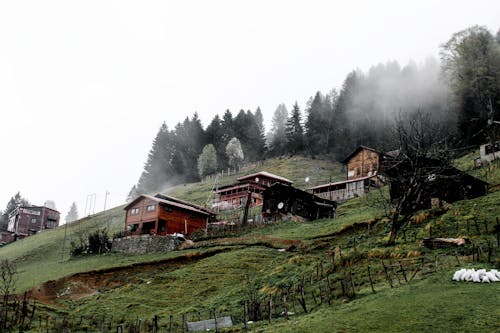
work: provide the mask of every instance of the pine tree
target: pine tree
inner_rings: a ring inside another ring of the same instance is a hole
[[[500,119],[500,47],[490,32],[484,27],[475,26],[454,34],[448,42],[443,45],[441,54],[443,62],[443,67],[448,79],[457,104],[458,126],[460,133],[466,144],[483,142],[484,135],[477,135],[483,133],[488,124],[488,121]]]
[[[286,132],[287,144],[286,143],[287,150],[290,154],[294,155],[298,153],[303,152],[304,148],[304,133],[303,128],[301,122],[301,116],[300,109],[297,102],[296,102],[293,107],[292,113],[290,117],[287,122]]]
[[[75,202],[73,202],[65,218],[66,223],[70,223],[74,221],[78,220],[79,216],[78,217],[78,212],[77,207]]]
[[[267,136],[267,141],[269,153],[270,156],[280,156],[286,154],[286,144],[287,140],[286,135],[286,129],[288,117],[288,112],[284,104],[280,104],[274,112],[272,120],[271,129]]]
[[[163,185],[167,183],[174,174],[171,162],[172,157],[175,152],[175,148],[173,145],[172,135],[167,126],[164,122],[160,128],[153,142],[152,147],[148,155],[147,163],[145,163],[144,170],[137,184],[136,191],[140,193],[150,193],[160,190]]]
[[[21,196],[20,192],[17,192],[9,201],[1,217],[0,222],[0,230],[7,230],[8,224],[8,218],[9,214],[17,208],[21,206],[30,206],[30,205],[29,201]]]
[[[206,136],[206,140],[208,144],[213,144],[215,148],[217,156],[217,164],[222,167],[227,167],[227,158],[225,152],[224,133],[222,126],[222,122],[219,116],[220,115],[216,115],[211,122],[207,127],[205,132]]]

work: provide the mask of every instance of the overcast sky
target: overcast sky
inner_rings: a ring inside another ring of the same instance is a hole
[[[18,191],[33,204],[41,205],[47,200],[54,200],[63,217],[74,200],[82,216],[88,194],[96,193],[96,212],[103,209],[105,191],[109,190],[108,207],[124,203],[127,193],[140,175],[154,136],[164,120],[170,128],[197,111],[205,127],[216,114],[229,109],[235,114],[241,109],[254,111],[260,105],[268,125],[277,104],[284,103],[290,108],[296,100],[303,109],[308,98],[319,90],[324,92],[340,87],[348,72],[356,68],[366,70],[377,63],[395,60],[404,65],[411,59],[421,64],[428,56],[438,57],[439,45],[447,41],[452,34],[475,24],[484,25],[494,33],[500,28],[500,1],[382,1],[255,1],[185,1],[49,1],[1,0],[0,8],[0,209],[4,208],[10,198]]]

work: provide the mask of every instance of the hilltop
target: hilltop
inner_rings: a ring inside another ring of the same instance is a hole
[[[451,282],[452,272],[459,267],[491,268],[499,265],[496,225],[499,214],[500,191],[493,189],[487,196],[455,203],[446,208],[420,211],[397,240],[396,246],[386,246],[388,227],[383,207],[378,204],[379,190],[339,205],[337,218],[304,223],[292,220],[242,230],[237,234],[195,242],[192,247],[170,253],[129,256],[117,253],[69,258],[69,243],[76,240],[86,232],[105,226],[112,232],[123,230],[124,207],[118,207],[80,220],[67,226],[66,246],[63,253],[64,226],[29,237],[0,249],[0,256],[14,261],[18,268],[17,292],[31,290],[31,295],[44,303],[43,313],[59,318],[83,319],[83,325],[97,332],[99,320],[133,323],[139,318],[151,321],[154,315],[158,316],[160,325],[167,331],[172,315],[174,328],[178,329],[187,314],[189,320],[208,319],[214,309],[218,316],[231,315],[236,325],[234,330],[243,330],[244,305],[247,300],[249,316],[264,319],[253,324],[267,332],[317,332],[348,331],[401,332],[451,330],[468,331],[497,329],[499,283],[484,285]],[[293,157],[269,160],[243,169],[238,173],[220,179],[220,185],[228,184],[241,175],[264,170],[289,178],[300,188],[342,178],[341,166],[324,160]],[[181,185],[169,190],[170,195],[203,204],[210,195],[214,181]],[[431,234],[435,236],[468,237],[472,243],[462,248],[430,250],[419,245],[419,241]],[[495,185],[500,174],[498,163],[472,172]],[[470,155],[456,161],[458,167],[467,169]],[[274,313],[269,324],[269,300]]]

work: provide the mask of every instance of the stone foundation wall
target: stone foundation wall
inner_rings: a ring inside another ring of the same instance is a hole
[[[182,242],[175,237],[169,236],[136,235],[138,236],[129,236],[112,240],[112,252],[118,252],[130,254],[140,254],[156,252],[165,252],[174,251]]]

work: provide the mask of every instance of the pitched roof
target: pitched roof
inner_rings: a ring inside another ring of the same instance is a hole
[[[381,154],[381,152],[376,150],[372,148],[361,145],[359,146],[345,158],[340,162],[344,164],[345,164],[355,155],[360,151],[364,149],[372,151],[376,153]]]
[[[255,173],[237,178],[238,181],[247,180],[245,179],[254,178],[260,176],[266,177],[278,180],[278,181],[290,184],[294,184],[292,183],[294,182],[288,179],[271,173],[265,171],[262,171]]]
[[[306,190],[314,190],[327,187],[333,186],[355,182],[367,179],[377,177],[377,175],[370,175],[372,176],[367,176],[361,177],[354,179],[346,180],[330,183],[329,183],[318,185],[314,187],[309,188]]]
[[[170,196],[159,193],[158,193],[153,196],[164,200],[176,202],[182,204],[204,211],[211,214],[215,214],[213,211],[205,207],[186,201]]]
[[[234,190],[247,187],[249,186],[249,184],[256,188],[263,190],[265,190],[266,187],[258,183],[254,182],[248,182],[250,183],[245,183],[241,184],[237,183],[238,184],[233,184],[220,187],[214,192],[216,193],[220,193],[225,192],[230,190]]]
[[[159,198],[159,197],[142,194],[126,206],[125,205],[124,210],[128,210],[139,201],[144,198],[163,204],[175,207],[205,215],[209,215],[213,214],[209,210],[193,204],[187,202],[181,203],[180,200],[172,197],[168,197],[176,200],[176,201]]]

